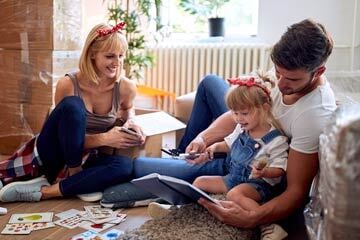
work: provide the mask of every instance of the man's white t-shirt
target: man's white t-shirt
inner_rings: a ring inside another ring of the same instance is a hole
[[[309,154],[318,152],[319,146],[319,137],[320,135],[336,108],[335,96],[328,82],[325,77],[325,83],[319,86],[311,92],[302,97],[293,104],[289,105],[284,104],[281,93],[277,87],[273,88],[271,95],[273,103],[272,111],[274,116],[280,123],[285,133],[290,138],[290,148],[302,153],[306,153]]]

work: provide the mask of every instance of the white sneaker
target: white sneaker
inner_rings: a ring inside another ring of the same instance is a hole
[[[0,201],[3,202],[33,202],[40,201],[42,195],[41,190],[42,186],[48,186],[50,185],[46,178],[42,177],[38,177],[27,181],[20,181],[12,182],[6,185],[0,189]]]
[[[288,235],[287,233],[280,225],[276,224],[267,224],[269,225],[264,225],[260,226],[261,234],[261,240],[281,240],[287,237]]]
[[[164,217],[168,215],[171,211],[170,209],[172,205],[162,204],[160,204],[156,202],[150,202],[148,206],[147,211],[150,217],[154,219],[159,219]]]
[[[83,201],[88,202],[94,202],[98,201],[102,199],[103,193],[101,192],[92,192],[94,193],[82,194],[78,194],[77,197]]]

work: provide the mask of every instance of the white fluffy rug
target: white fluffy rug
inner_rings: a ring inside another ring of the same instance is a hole
[[[138,228],[125,233],[120,239],[127,240],[131,239],[135,240],[167,240],[171,239],[182,240],[223,240],[232,239],[247,240],[260,239],[260,237],[258,229],[250,230],[241,229],[229,226],[222,223],[209,214],[206,209],[199,205],[195,204],[188,204],[190,205],[185,205],[178,209],[171,211],[171,213],[162,219],[152,220],[148,221]]]

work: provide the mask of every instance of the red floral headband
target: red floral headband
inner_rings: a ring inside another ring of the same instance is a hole
[[[228,82],[232,85],[244,86],[248,87],[252,87],[254,86],[259,88],[263,90],[266,95],[269,99],[271,102],[270,92],[267,88],[263,86],[258,83],[255,82],[255,77],[250,77],[246,78],[232,78],[228,79]]]
[[[110,29],[99,29],[97,30],[98,36],[99,37],[105,36],[111,34],[120,30],[122,30],[125,25],[125,22],[121,22],[119,23]]]

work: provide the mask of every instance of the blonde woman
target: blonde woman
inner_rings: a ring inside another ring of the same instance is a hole
[[[9,159],[0,165],[1,180],[0,187],[0,201],[4,202],[23,201],[36,201],[56,197],[66,197],[78,195],[85,200],[97,200],[101,199],[101,191],[111,185],[129,180],[132,174],[133,164],[131,159],[121,156],[108,155],[98,150],[104,146],[123,149],[144,144],[145,138],[140,128],[131,121],[133,113],[133,102],[136,92],[136,87],[134,83],[121,76],[125,54],[128,46],[125,37],[120,31],[125,23],[120,23],[114,27],[104,24],[96,25],[88,35],[79,62],[79,71],[66,74],[63,78],[58,81],[55,94],[55,102],[56,106],[44,125],[42,131]],[[123,122],[124,127],[133,129],[137,134],[130,134],[120,130],[114,123],[118,119]],[[65,166],[68,170],[62,180],[56,181]],[[29,181],[18,181],[24,178],[33,178]],[[82,195],[94,192],[100,192],[94,195]]]

